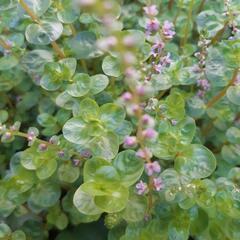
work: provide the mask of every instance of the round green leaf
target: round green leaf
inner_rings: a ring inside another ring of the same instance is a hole
[[[121,67],[120,63],[118,59],[112,56],[106,56],[103,61],[102,66],[103,71],[106,75],[114,77],[118,77],[122,74]]]
[[[27,5],[34,13],[36,15],[39,17],[45,13],[51,4],[51,1],[49,0],[24,0],[24,1]]]
[[[136,152],[132,150],[127,150],[119,153],[115,159],[113,161],[113,166],[115,167],[119,174],[121,178],[121,182],[124,186],[128,186],[127,187],[132,185],[139,179],[143,172],[144,168],[144,163],[140,158],[136,157]]]
[[[100,109],[98,105],[93,99],[89,98],[86,98],[82,100],[79,105],[75,105],[73,109],[73,114],[76,118],[78,116],[84,119],[85,121],[94,120],[98,119],[100,114]]]
[[[46,179],[53,175],[57,168],[57,163],[55,159],[47,159],[44,163],[44,164],[39,167],[36,172],[37,177],[42,180],[45,179]]]
[[[0,238],[7,238],[11,235],[11,231],[10,227],[6,224],[5,223],[1,223],[0,226]]]
[[[114,130],[124,121],[126,114],[123,108],[115,104],[111,103],[109,103],[102,105],[100,108],[100,112],[101,118],[100,116],[101,121],[105,124],[105,127],[111,130]]]
[[[53,206],[59,200],[61,193],[59,185],[52,183],[49,181],[47,182],[43,182],[38,184],[36,188],[33,191],[32,189],[31,195],[29,199],[31,201],[38,206],[43,208],[47,208]]]
[[[13,232],[11,236],[12,240],[26,240],[27,239],[25,233],[24,232],[20,230],[15,230],[17,231]]]
[[[91,79],[88,74],[80,73],[79,73],[75,75],[73,79],[74,83],[68,86],[67,90],[68,94],[74,97],[81,97],[85,95],[89,92],[91,85]]]
[[[76,191],[74,195],[73,202],[75,206],[78,210],[79,211],[84,214],[89,215],[95,215],[100,214],[104,211],[101,210],[95,205],[94,200],[92,196],[88,194],[83,191],[82,190],[82,186],[80,186],[77,191]]]
[[[76,181],[80,175],[79,168],[75,167],[70,163],[64,163],[59,167],[58,172],[58,177],[60,181],[68,183],[72,183]]]
[[[91,86],[90,93],[94,95],[95,95],[101,92],[108,86],[109,82],[109,81],[108,77],[102,74],[96,74],[98,75],[91,76]]]
[[[194,179],[206,178],[212,174],[216,167],[216,160],[214,154],[205,147],[201,145],[194,144],[184,148],[184,151],[180,152],[176,158],[175,161],[175,169],[181,173],[182,174],[190,177]]]
[[[28,26],[25,33],[27,41],[30,43],[38,45],[47,45],[52,42],[58,39],[61,35],[63,31],[63,27],[61,23],[57,21],[50,19],[49,20],[45,20],[40,23],[42,24],[32,24],[28,25]]]
[[[8,112],[4,110],[0,110],[0,123],[3,123],[7,121],[8,117]]]
[[[1,58],[0,59],[0,71],[6,70],[10,69],[14,67],[18,64],[18,60],[15,56],[11,55],[7,55]]]
[[[97,55],[96,44],[96,35],[92,32],[86,31],[85,31],[78,33],[76,36],[66,41],[67,48],[68,48],[71,55],[78,59],[86,59],[94,57]]]
[[[59,10],[57,13],[57,16],[60,21],[64,23],[72,23],[76,20],[77,20],[79,14],[79,10],[77,6],[75,6],[74,1],[64,0],[59,0],[58,3],[60,5]]]
[[[230,86],[228,89],[226,94],[230,102],[231,102],[237,105],[240,105],[240,85],[235,85],[237,86]]]
[[[127,188],[123,186],[119,185],[112,185],[111,193],[107,195],[99,195],[94,197],[94,201],[97,207],[103,211],[109,213],[118,212],[122,210],[126,207],[127,202],[129,193]]]

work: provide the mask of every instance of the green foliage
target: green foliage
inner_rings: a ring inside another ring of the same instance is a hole
[[[44,240],[48,239],[65,240],[71,239],[92,240],[240,240],[240,232],[240,50],[240,1],[164,0],[147,1],[143,0],[0,0],[0,224],[0,240]]]

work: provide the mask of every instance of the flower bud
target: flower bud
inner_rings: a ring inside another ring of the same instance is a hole
[[[125,148],[134,147],[137,145],[137,138],[134,136],[126,136],[124,140],[124,146]]]
[[[140,182],[136,184],[137,194],[139,195],[143,195],[148,192],[148,187],[146,183],[145,183],[141,180]]]

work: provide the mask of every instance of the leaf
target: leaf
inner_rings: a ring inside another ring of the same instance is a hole
[[[80,174],[79,169],[78,167],[74,167],[71,163],[64,163],[59,167],[58,172],[58,177],[60,181],[67,183],[73,183],[78,179]]]
[[[185,114],[185,103],[183,98],[180,93],[174,92],[173,91],[166,99],[166,116],[171,119],[178,120],[180,120],[184,118]]]
[[[126,150],[126,151],[119,152],[117,156],[113,161],[113,166],[115,167],[119,174],[121,178],[121,182],[124,186],[128,187],[132,185],[139,179],[143,172],[144,168],[144,164],[142,160],[140,158],[136,157],[136,152],[132,150]]]
[[[33,13],[39,17],[43,15],[47,10],[50,6],[51,5],[51,1],[49,0],[24,0],[24,1],[27,5],[33,12]]]
[[[59,200],[61,193],[59,185],[49,182],[42,182],[38,184],[34,190],[32,190],[31,195],[29,199],[31,201],[38,206],[43,208],[47,208],[53,206]]]
[[[97,94],[101,92],[108,86],[109,82],[109,81],[108,77],[102,74],[96,74],[98,75],[91,76],[91,85],[90,94],[96,95]]]
[[[15,56],[11,55],[7,55],[0,58],[0,71],[7,70],[8,70],[14,67],[18,64],[18,60]]]
[[[73,108],[73,112],[74,116],[78,116],[84,119],[85,121],[96,120],[99,118],[100,114],[100,109],[98,105],[93,99],[89,98],[84,98],[80,103],[77,107],[77,105]]]
[[[73,143],[82,145],[86,144],[95,136],[101,136],[101,134],[103,130],[101,126],[100,126],[98,122],[93,122],[93,121],[90,123],[85,122],[82,118],[78,117],[80,118],[73,118],[67,121],[63,127],[63,134],[65,138],[69,141]]]
[[[43,72],[45,64],[50,63],[48,62],[53,62],[53,57],[52,53],[46,50],[32,50],[34,51],[27,52],[21,59],[21,65],[25,71],[31,74],[38,74]]]
[[[104,135],[102,132],[102,134],[94,138],[89,145],[89,146],[92,150],[94,156],[98,156],[106,159],[109,160],[113,159],[117,154],[119,149],[119,140],[117,135],[112,132],[106,132]]]
[[[126,205],[128,197],[128,190],[127,188],[120,185],[111,184],[111,190],[110,194],[102,195],[98,195],[94,197],[94,201],[97,207],[99,207],[102,211],[110,213],[117,212],[118,212],[124,209]]]
[[[26,32],[25,33],[27,41],[30,43],[38,45],[47,45],[52,42],[58,39],[61,35],[63,31],[63,27],[61,23],[55,20],[51,19],[47,20],[45,20],[41,22],[41,26],[40,24],[31,24],[26,28]]]
[[[216,160],[214,155],[205,147],[201,145],[193,144],[189,146],[184,148],[175,159],[175,169],[182,174],[188,176],[193,179],[196,179],[205,178],[211,175],[215,169],[216,167]]]
[[[7,237],[11,235],[11,231],[10,227],[6,224],[5,223],[1,223],[0,226],[0,238],[4,238],[2,239],[7,238],[9,238]]]
[[[240,105],[240,85],[235,85],[237,86],[230,86],[227,91],[226,95],[230,102],[231,102],[237,105]]]
[[[111,164],[109,162],[102,158],[96,157],[94,157],[90,159],[84,164],[84,173],[83,171],[84,182],[93,181],[95,177],[95,175],[98,170],[99,169],[104,166],[111,166]]]
[[[231,127],[227,130],[226,134],[227,140],[231,143],[236,144],[240,144],[240,129],[235,127]]]
[[[102,66],[103,71],[106,75],[114,77],[118,77],[121,76],[122,73],[120,63],[118,59],[112,56],[106,56],[103,61]]]
[[[129,198],[125,209],[123,210],[122,215],[123,219],[129,223],[136,222],[143,220],[146,212],[147,206],[147,200],[145,197],[139,196],[135,194],[131,194]]]
[[[74,1],[64,0],[59,0],[58,3],[60,7],[59,6],[59,11],[57,12],[57,16],[60,21],[64,23],[68,23],[68,24],[72,23],[77,19],[79,15],[79,11],[78,7],[74,3]]]
[[[87,75],[89,74],[79,73],[75,75],[73,79],[74,83],[68,86],[67,89],[68,94],[74,97],[81,97],[85,95],[90,91],[91,85],[91,78]]]
[[[100,214],[104,211],[101,210],[95,205],[94,200],[92,196],[83,191],[82,190],[82,186],[80,186],[77,190],[74,195],[73,202],[75,206],[78,210],[79,211],[84,214],[89,215],[95,215]]]
[[[207,11],[203,11],[198,15],[197,19],[197,23],[198,31],[199,33],[204,30],[206,30],[208,33],[210,38],[215,36],[217,32],[223,28],[223,20],[221,16],[221,15],[214,11],[210,10],[205,10]]]
[[[57,168],[57,163],[55,159],[46,159],[43,165],[42,165],[37,169],[36,174],[39,179],[43,180],[48,178],[52,176],[56,170]]]
[[[120,124],[124,121],[126,114],[123,108],[115,104],[111,103],[109,103],[102,105],[100,108],[100,116],[101,121],[105,124],[106,128],[113,130],[117,128],[119,124]]]
[[[7,121],[9,116],[7,111],[5,110],[0,110],[0,124],[1,124]]]
[[[96,41],[96,35],[92,32],[86,31],[85,31],[78,33],[75,37],[71,38],[70,38],[66,41],[66,45],[71,55],[78,59],[86,59],[95,57],[97,53],[96,46],[95,47]]]

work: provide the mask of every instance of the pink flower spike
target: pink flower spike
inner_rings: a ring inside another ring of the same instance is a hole
[[[156,191],[160,191],[163,187],[163,182],[161,178],[154,178],[153,180],[153,184]]]
[[[120,97],[125,101],[128,102],[132,100],[133,97],[131,93],[130,92],[127,92],[123,93],[124,94]]]
[[[155,123],[155,121],[150,115],[146,114],[145,113],[142,117],[142,123],[147,126],[150,127],[154,127]]]
[[[149,19],[148,18],[146,27],[147,33],[150,33],[158,31],[158,30],[160,26],[160,25],[159,21],[155,18],[153,19]]]
[[[149,16],[156,16],[158,13],[157,6],[155,5],[151,5],[143,7],[145,14]]]
[[[151,152],[148,148],[143,148],[145,149],[139,149],[136,154],[137,157],[144,159],[150,159],[152,157],[152,153]]]
[[[176,32],[174,31],[174,27],[173,23],[170,22],[166,20],[166,22],[165,20],[162,28],[162,32],[165,38],[168,39],[172,39]]]
[[[150,139],[156,139],[158,135],[157,131],[156,131],[152,128],[147,128],[147,129],[142,132],[144,133],[142,133],[145,138]]]
[[[145,166],[145,170],[148,176],[151,176],[155,173],[160,173],[161,169],[161,168],[158,162],[156,161],[155,161],[151,163],[146,163]]]
[[[137,193],[138,195],[142,195],[146,193],[147,193],[148,189],[147,184],[145,183],[141,180],[140,182],[136,184]]]
[[[124,140],[124,147],[128,148],[129,147],[133,147],[137,145],[137,138],[134,136],[126,136]]]

